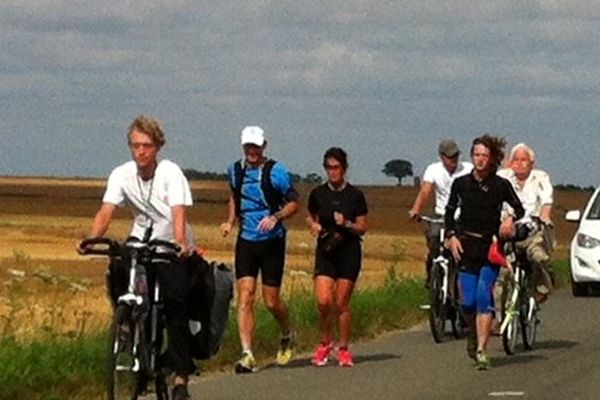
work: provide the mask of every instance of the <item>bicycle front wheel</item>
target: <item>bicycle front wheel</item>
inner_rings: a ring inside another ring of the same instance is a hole
[[[439,343],[443,341],[445,332],[446,316],[446,308],[443,289],[444,272],[437,264],[433,264],[431,272],[430,289],[430,303],[429,322],[430,328],[433,338],[436,343]]]
[[[110,332],[110,345],[108,361],[108,378],[107,382],[108,396],[108,400],[136,400],[140,393],[140,386],[142,383],[142,370],[139,361],[135,356],[133,352],[133,345],[137,324],[131,321],[131,308],[125,305],[120,305],[116,308]]]
[[[537,314],[538,307],[536,302],[533,297],[529,297],[526,303],[522,304],[521,311],[522,321],[522,325],[521,323],[523,341],[525,348],[529,350],[533,349],[534,344],[536,339],[538,319]]]
[[[520,324],[519,311],[519,305],[512,302],[513,296],[513,291],[519,289],[507,282],[503,287],[501,298],[501,302],[502,326],[506,326],[505,327],[502,333],[502,342],[504,351],[508,355],[514,354],[519,333]],[[517,302],[518,304],[518,296],[517,298]]]

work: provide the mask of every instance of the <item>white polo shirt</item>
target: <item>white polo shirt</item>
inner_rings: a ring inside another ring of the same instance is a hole
[[[456,169],[453,174],[449,173],[441,161],[430,164],[426,169],[423,176],[423,181],[430,183],[434,186],[435,192],[435,214],[444,215],[452,184],[456,178],[470,173],[474,166],[469,162],[465,162],[459,161]]]
[[[512,185],[523,205],[525,212],[524,217],[539,216],[542,206],[553,204],[553,187],[547,173],[541,170],[533,169],[526,180],[521,190],[516,176],[513,170],[508,167],[497,172],[498,175],[508,180]]]
[[[153,228],[151,239],[160,239],[170,241],[174,241],[172,212],[171,207],[180,205],[191,206],[193,202],[189,184],[181,169],[174,163],[168,160],[161,160],[158,164],[153,178],[146,181],[142,180],[138,173],[135,161],[129,161],[117,167],[111,172],[103,198],[103,202],[115,205],[119,207],[128,206],[133,210],[134,218],[133,226],[130,235],[142,239],[148,227],[152,224]],[[186,223],[186,235],[189,246],[194,246],[193,234],[190,226]]]

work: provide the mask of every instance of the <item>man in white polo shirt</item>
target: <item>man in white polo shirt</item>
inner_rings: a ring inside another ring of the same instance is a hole
[[[459,161],[460,150],[456,142],[452,140],[443,140],[439,143],[438,150],[440,161],[430,164],[425,170],[420,190],[409,213],[409,217],[413,219],[418,220],[424,205],[431,197],[435,191],[434,217],[443,218],[448,199],[453,181],[458,177],[470,173],[474,166],[469,162]],[[425,234],[427,240],[428,252],[426,264],[427,283],[428,285],[432,261],[437,255],[440,247],[439,234],[441,226],[437,224],[429,224]]]
[[[117,207],[127,206],[132,210],[134,217],[133,225],[130,235],[142,240],[157,239],[176,242],[182,249],[182,254],[188,254],[194,247],[194,238],[186,217],[186,208],[192,205],[192,197],[188,182],[181,169],[174,163],[168,160],[159,160],[157,155],[166,141],[161,127],[157,120],[141,115],[132,122],[127,133],[128,145],[133,159],[115,168],[110,174],[102,204],[94,219],[88,238],[102,237],[106,233]],[[185,400],[190,399],[187,389],[188,375],[196,370],[190,353],[188,332],[188,319],[186,313],[185,296],[190,288],[187,270],[184,264],[175,262],[171,268],[160,269],[160,279],[164,296],[164,308],[167,318],[168,344],[168,366],[175,374],[174,386],[172,400]],[[109,269],[110,283],[109,288],[113,304],[126,288],[122,283],[127,279],[121,263],[111,263]],[[79,245],[77,251],[83,251]]]

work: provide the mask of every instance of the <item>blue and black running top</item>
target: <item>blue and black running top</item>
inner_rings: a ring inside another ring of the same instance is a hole
[[[298,195],[294,188],[287,168],[280,163],[271,161],[256,168],[247,164],[240,168],[239,161],[228,166],[228,174],[232,191],[234,198],[239,197],[236,201],[236,209],[240,223],[239,236],[246,240],[256,242],[285,236],[285,228],[281,222],[272,230],[268,232],[259,232],[258,225],[263,218],[273,214],[273,200],[265,196],[265,191],[272,191],[279,195],[281,208],[288,201],[297,201]],[[263,172],[269,173],[270,179],[263,177]],[[237,182],[242,182],[238,189]]]

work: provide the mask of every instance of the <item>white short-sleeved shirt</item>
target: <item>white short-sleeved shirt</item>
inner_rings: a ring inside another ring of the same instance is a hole
[[[510,182],[522,203],[525,210],[524,217],[539,216],[542,206],[553,204],[553,187],[547,173],[541,170],[533,169],[521,189],[518,183],[517,177],[512,169],[507,168],[498,171],[497,174]]]
[[[424,172],[423,181],[430,183],[434,186],[435,192],[435,214],[444,215],[447,202],[449,197],[452,184],[456,178],[470,173],[474,166],[469,162],[458,162],[457,168],[453,174],[449,173],[441,161],[429,165]]]
[[[103,202],[121,207],[127,205],[133,209],[134,219],[131,235],[140,239],[144,237],[147,228],[152,223],[153,231],[150,239],[174,240],[173,221],[171,207],[180,205],[191,206],[193,202],[189,184],[181,169],[174,163],[168,160],[161,160],[158,164],[153,178],[144,182],[138,174],[137,166],[134,161],[127,162],[117,167],[111,172],[103,198]],[[189,247],[194,245],[194,239],[190,226],[186,223],[186,235]]]

